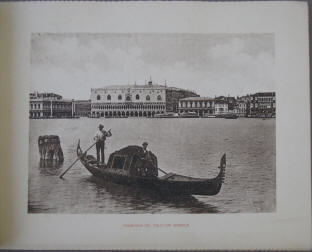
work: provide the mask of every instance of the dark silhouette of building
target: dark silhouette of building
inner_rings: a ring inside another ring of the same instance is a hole
[[[73,100],[73,116],[85,117],[89,117],[91,114],[91,100]]]
[[[173,112],[177,113],[179,110],[179,100],[189,97],[199,97],[199,95],[194,92],[189,90],[172,87],[167,87],[166,90],[166,112]]]

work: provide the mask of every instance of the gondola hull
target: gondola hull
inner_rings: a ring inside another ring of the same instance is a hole
[[[140,188],[145,188],[158,191],[165,194],[173,194],[196,195],[215,195],[219,193],[223,183],[225,176],[226,158],[224,153],[220,163],[220,171],[217,177],[209,179],[194,178],[170,173],[162,177],[152,176],[148,176],[146,177],[131,175],[127,172],[123,170],[117,170],[107,166],[97,164],[94,158],[81,150],[79,142],[78,144],[77,149],[77,155],[83,165],[90,173],[99,178],[103,179],[103,182],[107,181],[119,184]]]

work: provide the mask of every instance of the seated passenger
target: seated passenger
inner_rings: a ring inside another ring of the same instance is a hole
[[[153,155],[150,151],[147,150],[148,143],[147,142],[143,142],[142,147],[138,154],[139,157],[141,162],[137,161],[138,172],[140,176],[150,177],[151,176],[158,176],[158,174],[157,161],[154,160]]]

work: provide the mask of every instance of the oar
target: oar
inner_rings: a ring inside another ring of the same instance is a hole
[[[168,173],[157,167],[157,169],[164,173],[164,174],[168,174]]]
[[[61,180],[62,178],[67,172],[79,159],[79,157],[64,171],[60,176]],[[96,142],[92,144],[85,152],[86,152],[92,148],[96,143]]]

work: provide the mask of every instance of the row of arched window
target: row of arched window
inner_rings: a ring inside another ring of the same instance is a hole
[[[126,101],[130,101],[131,99],[131,98],[128,94],[126,97]],[[161,95],[158,95],[157,98],[158,101],[161,101],[162,99]],[[135,97],[136,100],[140,100],[140,97],[138,93]],[[150,96],[148,95],[144,98],[148,101],[150,101]],[[106,99],[109,100],[111,100],[111,95],[107,95]],[[118,100],[122,100],[122,95],[118,95]],[[101,100],[101,96],[99,95],[97,95],[97,100]]]
[[[141,110],[148,109],[156,109],[163,110],[165,109],[165,105],[153,104],[138,104],[134,105],[124,104],[114,104],[106,105],[96,104],[91,105],[92,109],[101,109],[105,110],[110,109],[114,110],[115,109],[126,110],[130,109],[131,110],[137,109]]]
[[[37,104],[35,103],[33,104],[31,103],[30,105],[31,109],[49,109],[50,108],[50,104],[44,104],[46,103],[40,104],[41,103]]]
[[[40,109],[40,104],[31,104],[31,109]]]
[[[96,115],[99,117],[138,117],[154,117],[155,114],[162,114],[165,112],[163,111],[108,111],[102,112],[96,111],[98,112],[93,111],[92,113],[92,117],[95,117]]]
[[[185,108],[200,108],[211,107],[215,104],[214,103],[213,101],[203,102],[199,102],[185,101],[181,101],[180,103],[180,107]]]
[[[53,103],[52,108],[64,108],[71,109],[72,105],[70,104],[54,104]]]

